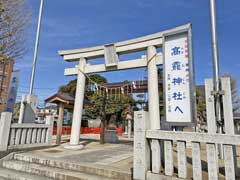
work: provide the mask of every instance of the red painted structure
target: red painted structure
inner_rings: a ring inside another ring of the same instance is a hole
[[[85,127],[81,127],[81,134],[100,134],[100,128],[93,128]],[[62,127],[62,135],[70,135],[71,133],[71,126],[66,126]],[[117,128],[118,134],[118,136],[122,136],[123,130],[122,128]],[[53,130],[53,135],[56,135],[57,133],[57,127],[54,127]]]

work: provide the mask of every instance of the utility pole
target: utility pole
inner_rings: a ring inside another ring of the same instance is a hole
[[[216,9],[215,0],[210,0],[210,6],[211,24],[212,43],[212,54],[213,62],[214,80],[214,87],[215,105],[215,112],[217,125],[217,129],[218,133],[222,133],[223,124],[221,114],[221,89],[220,82],[219,69],[218,50],[217,34],[216,21]],[[219,149],[220,157],[223,158],[223,150],[221,146]]]
[[[41,26],[42,16],[43,8],[44,0],[41,0],[40,4],[39,13],[38,20],[37,31],[35,45],[34,53],[33,62],[32,69],[31,78],[30,82],[29,95],[32,95],[33,91],[34,81],[35,77],[35,73],[37,58],[38,53],[39,41]]]
[[[36,116],[37,102],[37,96],[32,96],[33,90],[35,75],[35,73],[37,58],[38,53],[39,41],[41,25],[42,15],[44,0],[40,0],[40,5],[38,19],[37,31],[36,36],[34,54],[32,68],[30,83],[29,90],[29,94],[27,95],[23,95],[22,97],[20,111],[19,120],[18,124],[24,123],[24,119],[31,117],[31,118],[34,122],[34,117]],[[29,104],[32,109],[31,113],[25,113],[25,110],[26,104]]]

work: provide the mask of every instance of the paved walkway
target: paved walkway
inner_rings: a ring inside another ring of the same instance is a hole
[[[94,165],[98,165],[115,167],[124,170],[130,171],[133,165],[133,143],[131,139],[130,142],[127,138],[121,137],[119,143],[115,144],[109,144],[107,143],[103,145],[99,144],[99,135],[88,134],[90,135],[81,135],[81,144],[83,144],[86,146],[80,150],[70,150],[63,148],[69,140],[69,136],[65,136],[61,139],[63,143],[59,146],[46,149],[36,150],[26,152],[26,154],[36,156],[41,158],[45,158],[54,160],[65,161],[74,163]]]
[[[73,150],[65,149],[64,147],[69,141],[69,136],[62,136],[62,145],[38,150],[33,150],[23,153],[24,154],[45,159],[54,160],[58,160],[62,162],[67,162],[72,163],[89,165],[107,168],[120,169],[118,170],[126,172],[131,172],[133,167],[133,139],[128,140],[127,137],[121,137],[119,143],[115,144],[109,144],[107,143],[102,146],[99,142],[99,135],[90,134],[86,135],[81,135],[81,144],[84,144],[86,146],[80,150]],[[201,154],[203,170],[203,179],[207,179],[208,173],[207,173],[206,147],[203,145],[202,149],[204,153]],[[191,148],[187,148],[188,164],[188,177],[192,177],[192,163],[191,157],[192,155]],[[175,174],[177,171],[177,155],[176,146],[174,146],[174,158]],[[219,179],[224,179],[224,172],[222,172],[223,163],[220,159],[219,164],[220,166]],[[53,142],[55,142],[55,138],[54,136]],[[237,151],[240,152],[240,150]]]

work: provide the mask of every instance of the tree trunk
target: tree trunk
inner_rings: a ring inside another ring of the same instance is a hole
[[[105,129],[106,115],[106,91],[104,91],[104,96],[102,109],[101,116],[100,132],[100,144],[104,144],[105,142],[104,137],[105,133]]]

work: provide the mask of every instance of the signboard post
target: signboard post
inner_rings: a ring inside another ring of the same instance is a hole
[[[163,51],[164,55],[164,73],[165,107],[166,123],[172,126],[193,126],[195,119],[195,89],[193,69],[192,49],[191,38],[191,29],[187,29],[184,31],[164,35]]]

